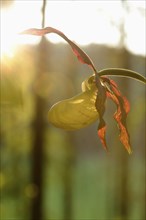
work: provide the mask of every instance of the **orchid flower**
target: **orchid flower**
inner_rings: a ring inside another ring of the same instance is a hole
[[[40,36],[44,36],[45,34],[54,33],[58,35],[64,39],[71,47],[75,55],[81,63],[86,64],[92,69],[93,73],[91,76],[82,83],[82,92],[76,96],[66,100],[61,101],[52,106],[48,114],[49,121],[57,127],[62,128],[68,130],[73,130],[80,129],[87,126],[91,124],[97,120],[99,121],[97,132],[100,139],[104,148],[108,151],[108,149],[105,137],[106,131],[106,124],[104,118],[103,118],[105,110],[105,102],[108,97],[117,105],[117,109],[114,115],[114,118],[118,124],[120,140],[130,155],[132,153],[130,141],[130,137],[127,128],[126,120],[130,109],[130,106],[127,98],[122,95],[116,83],[112,80],[106,77],[112,75],[116,76],[129,77],[138,80],[143,83],[146,83],[146,78],[138,73],[131,70],[116,68],[110,68],[97,71],[94,64],[89,56],[76,44],[68,38],[65,34],[58,30],[54,28],[50,27],[45,28],[41,29],[32,28],[26,30],[20,33]]]

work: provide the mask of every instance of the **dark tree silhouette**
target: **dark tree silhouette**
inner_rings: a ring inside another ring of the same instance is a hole
[[[46,104],[46,100],[42,97],[35,91],[34,97],[35,101],[35,114],[33,130],[34,139],[33,143],[32,156],[32,182],[36,188],[37,192],[36,196],[32,199],[32,214],[31,219],[34,220],[42,220],[43,218],[42,208],[43,194],[43,190],[42,186],[43,182],[43,168],[44,148],[44,135],[46,127],[45,117],[44,116],[44,112]],[[48,57],[47,54],[46,46],[47,42],[44,36],[42,38],[38,47],[37,53],[36,57],[37,57],[36,65],[37,71],[36,76],[36,80],[40,78],[43,73],[47,71],[47,65],[48,59],[45,57]],[[45,21],[45,14],[46,0],[43,0],[42,13],[42,27],[44,27]]]

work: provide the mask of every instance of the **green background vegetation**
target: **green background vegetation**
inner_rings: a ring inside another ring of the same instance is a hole
[[[96,219],[100,220],[115,219],[119,219],[144,220],[145,216],[145,107],[145,90],[144,85],[130,79],[116,79],[119,85],[121,92],[130,100],[131,108],[128,118],[128,126],[131,137],[133,149],[133,153],[130,157],[119,141],[117,126],[112,116],[115,110],[115,105],[107,100],[105,116],[107,123],[107,142],[110,149],[109,156],[102,147],[97,134],[98,121],[92,125],[82,130],[71,132],[67,132],[56,128],[49,124],[47,120],[47,112],[51,105],[62,99],[68,98],[78,93],[80,89],[81,82],[92,73],[88,67],[77,62],[70,49],[63,44],[53,45],[44,40],[43,42],[47,47],[46,57],[43,63],[38,61],[42,60],[39,46],[25,46],[19,49],[13,59],[6,58],[2,60],[1,87],[1,178],[0,186],[1,190],[1,211],[2,219],[32,219],[33,205],[40,192],[40,186],[42,197],[41,201],[42,219]],[[117,67],[129,68],[144,74],[145,64],[145,58],[131,55],[123,50],[118,50],[95,45],[91,45],[83,49],[98,62],[98,68]],[[38,96],[40,101],[38,109],[41,105],[44,124],[40,122],[39,127],[39,133],[43,128],[43,135],[41,149],[42,154],[39,155],[35,154],[35,144],[36,120],[37,113],[36,98]],[[34,176],[41,178],[41,184],[37,187]],[[34,157],[41,162],[42,168],[39,168],[39,163],[35,162]],[[41,73],[38,78],[36,76],[40,70]]]
[[[0,207],[1,220],[8,220],[12,219],[19,220],[94,220],[145,220],[145,214],[146,185],[145,158],[145,85],[131,79],[119,78],[114,78],[118,85],[123,95],[127,97],[130,102],[131,108],[127,121],[129,131],[131,138],[131,144],[133,148],[133,154],[129,156],[119,140],[117,126],[113,118],[116,107],[111,101],[107,101],[106,105],[105,118],[107,125],[107,142],[111,154],[107,154],[103,148],[97,135],[97,131],[98,121],[92,125],[88,127],[78,131],[67,132],[56,128],[47,121],[47,113],[50,107],[55,103],[60,100],[72,97],[81,91],[81,83],[92,74],[88,66],[79,63],[68,46],[64,44],[53,45],[43,38],[38,45],[32,46],[20,46],[12,59],[5,56],[1,59],[0,108],[0,154],[1,160],[0,183],[1,196]],[[124,48],[124,30],[122,24],[120,28],[121,32],[121,44],[118,49],[112,48],[102,45],[96,45],[92,44],[86,47],[82,47],[93,60],[98,70],[112,67],[125,68],[133,70],[145,76],[145,57],[133,55]],[[2,2],[9,5],[10,1],[4,1]]]

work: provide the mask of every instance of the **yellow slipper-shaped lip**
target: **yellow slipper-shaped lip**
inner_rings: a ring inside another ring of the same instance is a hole
[[[50,123],[59,128],[62,128],[66,130],[74,130],[83,128],[91,124],[97,120],[99,116],[99,115],[96,109],[95,104],[97,93],[97,88],[94,81],[94,76],[91,76],[82,83],[82,93],[79,94],[69,99],[64,100],[57,103],[52,106],[48,113],[48,118]]]

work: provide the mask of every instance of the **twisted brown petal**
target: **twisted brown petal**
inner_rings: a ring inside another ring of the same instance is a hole
[[[115,112],[114,117],[117,122],[119,128],[120,136],[120,140],[130,155],[132,153],[130,141],[130,137],[127,128],[127,122],[126,124],[127,114],[128,114],[130,110],[130,106],[128,100],[127,101],[126,97],[123,97],[116,84],[113,80],[110,80],[106,78],[103,79],[110,84],[111,93],[110,91],[107,91],[107,97],[111,98],[115,103],[117,107],[117,111]]]

